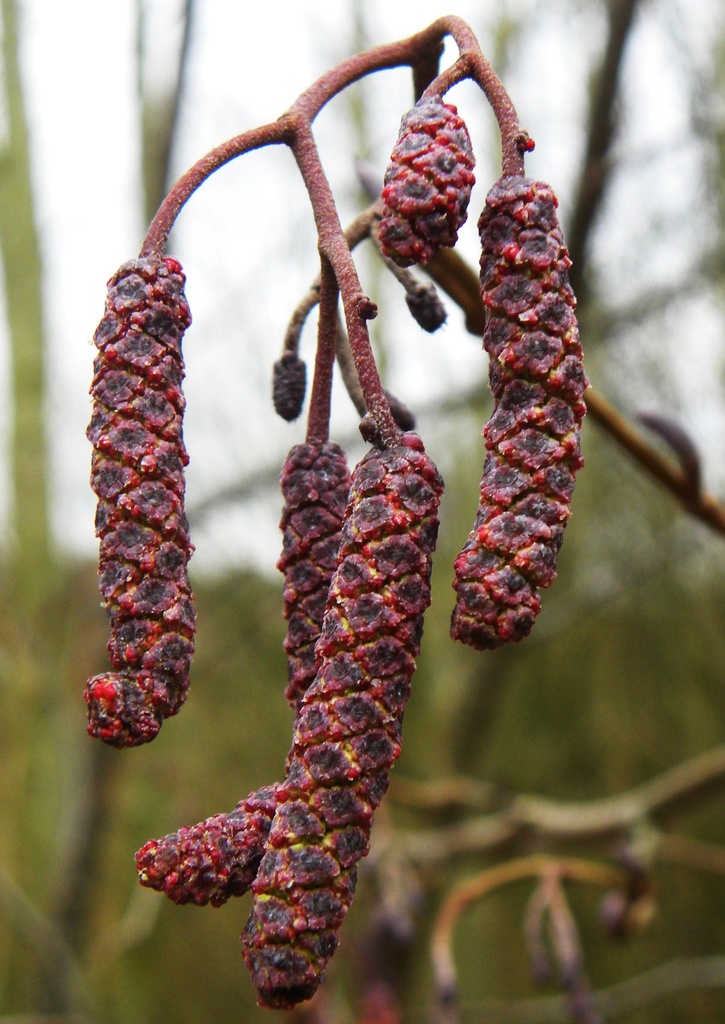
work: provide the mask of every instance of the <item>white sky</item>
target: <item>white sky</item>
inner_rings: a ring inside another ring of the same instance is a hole
[[[72,550],[93,553],[93,496],[88,485],[89,447],[84,437],[93,351],[89,340],[102,311],[106,281],[118,265],[137,252],[145,229],[140,213],[138,112],[136,94],[134,1],[22,0],[23,60],[32,142],[33,170],[46,273],[45,304],[49,342],[50,417],[57,533]],[[275,418],[268,401],[270,364],[276,359],[288,315],[317,271],[310,213],[288,154],[277,150],[243,158],[208,181],[183,212],[171,251],[184,263],[194,323],[186,339],[188,411],[185,432],[191,456],[188,497],[191,506],[257,467],[274,464],[304,435],[302,422],[290,427]],[[602,246],[615,297],[624,300],[644,280],[675,280],[691,258],[700,224],[688,211],[684,187],[697,172],[702,153],[684,144],[689,114],[682,100],[682,66],[673,37],[687,56],[708,43],[715,1],[659,0],[646,4],[627,72],[626,126],[620,146],[643,157],[639,169],[619,180],[610,205],[616,204]],[[175,158],[177,173],[229,135],[277,117],[317,75],[352,52],[353,0],[287,0],[266,4],[199,0],[189,88],[184,105],[184,129]],[[503,10],[530,15],[505,79],[524,124],[538,141],[528,172],[551,181],[560,195],[564,219],[581,152],[581,123],[590,58],[598,49],[604,26],[588,4],[571,0],[513,0],[482,5],[477,0],[460,0],[454,12],[468,19],[490,51],[489,25]],[[394,292],[391,309],[376,327],[397,341],[388,366],[390,387],[413,402],[463,389],[473,374],[485,373],[479,346],[462,332],[454,310],[443,337],[421,337]],[[224,506],[196,536],[196,570],[246,562],[272,567],[278,545],[276,496],[257,503],[248,519]],[[450,95],[469,123],[478,159],[479,186],[461,242],[465,255],[476,262],[475,220],[485,191],[497,174],[491,116],[473,88],[464,84]],[[377,75],[364,92],[371,110],[369,150],[381,173],[411,92],[406,72]],[[355,214],[354,143],[344,120],[344,98],[320,118],[318,140],[345,221]],[[373,44],[408,35],[447,11],[435,0],[364,0],[366,23]],[[178,39],[178,0],[147,0],[150,21],[149,82],[162,85]],[[687,218],[693,234],[688,243],[650,248],[644,260],[633,244],[666,214]],[[707,309],[694,318],[697,342],[716,372],[723,315]],[[720,393],[690,401],[693,430],[709,433]],[[334,407],[337,436],[354,429],[356,421],[342,398]],[[0,517],[7,506],[7,473],[0,463]],[[0,343],[0,386],[7,387],[7,345]],[[7,429],[7,399],[0,402],[0,433]],[[664,163],[657,155],[667,143],[673,152]],[[674,367],[684,387],[698,387]],[[374,274],[363,260],[363,282]]]

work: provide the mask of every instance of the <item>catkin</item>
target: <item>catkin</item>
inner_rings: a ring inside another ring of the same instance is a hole
[[[400,265],[425,264],[440,247],[454,246],[460,228],[465,222],[474,178],[473,169],[475,163],[467,128],[454,106],[444,103],[438,96],[421,100],[402,118],[400,132],[385,175],[382,196],[385,205],[378,235],[384,255]]]
[[[285,461],[280,480],[284,503],[280,526],[283,532],[283,549],[277,567],[284,575],[284,613],[288,626],[284,647],[288,658],[287,700],[295,711],[316,673],[315,646],[320,634],[330,580],[337,565],[342,523],[350,488],[350,475],[345,454],[337,444],[329,441],[321,444],[305,443],[293,447]]]
[[[330,588],[317,653],[319,668],[301,703],[284,781],[277,790],[278,805],[253,888],[254,906],[243,936],[243,956],[256,984],[260,1005],[285,1009],[311,996],[323,979],[326,965],[337,945],[336,933],[354,896],[357,861],[367,853],[372,815],[387,789],[389,771],[400,750],[402,718],[422,634],[423,614],[429,603],[431,560],[438,528],[437,511],[443,482],[416,434],[406,433],[390,450],[373,449],[355,469],[342,532],[339,560]]]
[[[232,897],[243,895],[249,888],[256,874],[276,806],[276,786],[269,786],[252,793],[238,804],[232,812],[216,814],[193,826],[185,827],[160,839],[149,840],[135,855],[139,881],[144,886],[162,892],[175,903],[220,906]]]
[[[490,649],[528,636],[540,607],[539,588],[550,586],[556,575],[557,558],[570,509],[575,473],[583,465],[578,434],[585,411],[583,393],[588,383],[584,371],[573,293],[568,279],[569,256],[556,213],[558,202],[549,185],[514,175],[500,179],[489,193],[478,225],[482,242],[481,291],[486,316],[484,346],[490,358],[490,383],[496,405],[483,430],[487,450],[481,486],[480,502],[473,530],[454,565],[457,600],[451,623],[451,636],[478,649]]]
[[[109,654],[113,670],[89,679],[84,695],[88,705],[89,733],[116,747],[137,745],[155,738],[163,719],[176,714],[186,697],[195,625],[193,601],[186,566],[192,550],[184,508],[184,467],[189,462],[182,435],[184,400],[181,388],[184,372],[180,342],[191,319],[184,293],[184,275],[176,259],[150,257],[126,262],[109,281],[105,313],[93,337],[98,350],[92,387],[93,411],[87,435],[94,447],[90,482],[97,496],[96,532],[100,542],[99,588],[110,622]]]
[[[329,442],[294,445],[285,461],[280,481],[285,504],[280,525],[283,532],[283,551],[277,566],[285,576],[284,614],[289,626],[284,645],[288,658],[287,700],[297,714],[303,695],[316,674],[315,645],[320,635],[328,589],[337,561],[342,520],[347,505],[350,477],[345,453],[336,443]],[[135,854],[140,883],[166,894],[173,902],[220,905],[232,897],[245,894],[254,879],[276,805],[277,785],[250,794],[229,813],[218,813],[194,825],[186,826],[157,840],[150,840]]]

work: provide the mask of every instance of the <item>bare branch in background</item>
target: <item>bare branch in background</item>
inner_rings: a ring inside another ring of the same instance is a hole
[[[701,990],[713,990],[725,988],[725,957],[718,956],[689,957],[676,958],[623,982],[593,992],[593,1000],[605,1020],[613,1021],[631,1014],[644,1007],[656,1006],[674,996]],[[489,1024],[570,1024],[572,1019],[570,1006],[565,995],[514,1001],[487,999],[465,1004],[460,1010],[460,1018],[464,1023]]]
[[[571,276],[572,285],[582,307],[586,307],[589,296],[587,248],[613,171],[611,153],[617,125],[616,107],[623,57],[640,0],[608,0],[609,33],[602,61],[599,67],[592,95],[584,161],[580,174],[573,212],[567,232],[572,263]]]
[[[648,821],[665,822],[678,813],[725,791],[725,746],[719,746],[677,766],[645,783],[619,796],[596,800],[568,803],[526,794],[512,795],[498,811],[457,824],[428,830],[409,830],[398,837],[412,863],[422,866],[445,863],[454,857],[468,856],[507,847],[518,839],[579,842],[611,840]],[[406,796],[404,787],[396,793],[401,803]]]

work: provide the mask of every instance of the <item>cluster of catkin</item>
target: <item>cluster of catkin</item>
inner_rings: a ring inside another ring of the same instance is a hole
[[[393,447],[372,449],[348,479],[343,452],[334,444],[296,446],[289,455],[282,476],[285,505],[282,520],[285,546],[279,564],[285,575],[285,606],[289,627],[285,644],[289,667],[288,699],[296,711],[293,740],[283,782],[243,800],[230,815],[219,815],[145,845],[136,856],[141,883],[166,893],[176,903],[219,904],[251,887],[254,897],[252,912],[243,936],[243,953],[263,1005],[286,1008],[314,994],[337,943],[336,933],[354,896],[357,861],[367,853],[373,812],[386,792],[390,768],[400,752],[401,726],[430,597],[431,560],[438,529],[437,511],[443,484],[418,435],[406,432]]]
[[[241,945],[262,1006],[289,1008],[315,993],[338,942],[337,932],[355,893],[357,863],[368,851],[373,813],[386,792],[390,770],[400,751],[402,722],[428,605],[442,481],[416,433],[406,431],[385,446],[374,446],[350,474],[343,450],[329,440],[295,445],[281,474],[284,596],[288,674],[286,697],[294,713],[293,737],[282,780],[249,794],[232,810],[147,843],[135,854],[140,881],[180,904],[221,904],[250,890],[254,900]],[[109,282],[106,313],[94,337],[98,346],[89,437],[94,445],[92,483],[98,498],[99,580],[112,631],[108,647],[113,669],[88,681],[89,732],[118,747],[148,742],[186,696],[195,617],[185,568],[191,551],[184,511],[181,338],[190,319],[183,292],[183,274],[175,260],[151,257],[126,263]],[[586,382],[567,271],[569,263],[551,188],[522,177],[506,177],[492,188],[479,223],[482,245],[481,284],[494,411],[483,432],[487,449],[476,525],[455,564],[453,637],[481,649],[527,636],[540,605],[538,589],[552,582],[580,454],[578,437]],[[474,165],[467,129],[454,108],[435,97],[422,99],[404,119],[385,179],[379,241],[385,254],[399,264],[426,263],[439,247],[452,245],[466,217]],[[295,355],[275,367],[274,405],[286,420],[298,415],[304,393],[304,366]]]

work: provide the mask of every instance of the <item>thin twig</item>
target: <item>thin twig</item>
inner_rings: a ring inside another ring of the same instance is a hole
[[[332,371],[335,359],[335,352],[338,329],[338,320],[337,309],[339,292],[333,269],[327,259],[322,255],[321,264],[320,310],[318,324],[318,338],[315,367],[308,419],[306,441],[310,444],[319,444],[328,441],[332,382]]]
[[[592,95],[584,162],[579,176],[577,193],[573,206],[573,214],[567,233],[570,253],[573,263],[570,273],[573,287],[583,306],[587,303],[588,291],[585,269],[587,265],[586,250],[607,189],[612,177],[613,165],[611,154],[618,119],[614,108],[619,89],[624,50],[631,31],[639,0],[610,0],[608,7],[609,21],[609,34]]]
[[[148,231],[141,250],[140,256],[158,255],[163,251],[170,231],[180,211],[190,197],[211,174],[230,161],[252,150],[275,144],[308,147],[311,140],[311,125],[317,115],[330,100],[349,85],[374,72],[406,65],[413,69],[416,82],[420,83],[419,71],[425,67],[427,75],[439,57],[442,39],[447,35],[452,36],[461,50],[465,50],[471,77],[478,81],[492,106],[501,131],[504,167],[521,160],[520,141],[523,135],[513,106],[502,84],[486,61],[470,28],[459,17],[442,17],[420,32],[404,40],[375,47],[349,58],[327,72],[301,94],[285,114],[276,121],[241,134],[219,145],[194,164],[175,184],[160,207]],[[338,278],[341,293],[345,293],[345,283]],[[335,262],[329,250],[326,254],[334,266]],[[457,67],[456,80],[464,76]]]
[[[58,974],[68,983],[68,1010],[72,1012],[92,1012],[92,1005],[86,981],[75,954],[56,925],[44,915],[4,868],[0,864],[0,914],[11,931],[21,936],[29,945],[46,971],[54,964]]]
[[[693,491],[691,475],[671,459],[663,455],[646,441],[643,435],[597,391],[591,388],[584,394],[588,413],[642,466],[674,495],[686,511],[719,533],[725,534],[725,506],[713,495],[703,490]]]
[[[688,836],[676,833],[663,833],[658,837],[657,854],[659,860],[671,864],[677,864],[710,872],[725,876],[725,847],[718,844],[701,840]]]
[[[608,889],[622,884],[626,878],[623,870],[609,865],[576,858],[558,858],[547,855],[534,855],[504,862],[487,869],[458,885],[452,890],[440,908],[431,934],[430,950],[439,1000],[444,1003],[453,1001],[457,988],[456,973],[452,953],[453,931],[462,913],[474,902],[478,902],[494,890],[531,877],[542,877],[553,872],[560,878],[574,880]]]
[[[317,277],[306,294],[298,304],[293,313],[288,325],[283,346],[283,352],[298,353],[301,332],[310,314],[319,303],[320,299],[320,278]],[[370,234],[371,226],[377,218],[380,204],[376,201],[359,214],[344,231],[344,237],[351,251],[355,249]]]
[[[343,383],[355,409],[360,417],[364,417],[367,411],[364,396],[360,387],[346,331],[342,323],[338,320],[338,326],[336,342],[336,357],[337,363]]]
[[[377,315],[377,307],[363,292],[355,265],[340,222],[334,198],[311,133],[301,122],[297,127],[291,147],[311,201],[318,232],[318,244],[320,251],[329,262],[334,272],[343,306],[348,336],[356,367],[358,379],[364,396],[368,412],[375,424],[380,442],[386,446],[393,444],[400,434],[391,413],[371,346],[367,323]]]
[[[593,993],[593,1000],[607,1021],[631,1014],[642,1007],[649,1007],[675,995],[697,990],[725,988],[725,956],[705,956],[688,958],[676,958],[629,979]],[[507,1001],[495,999],[478,1000],[464,1005],[465,1016],[479,1024],[571,1024],[571,1011],[567,1000],[560,996]]]
[[[409,806],[430,810],[447,810],[453,807],[465,806],[479,808],[490,806],[498,791],[498,787],[491,783],[465,776],[454,776],[433,780],[416,780],[395,775],[392,779],[388,796],[390,800]]]

